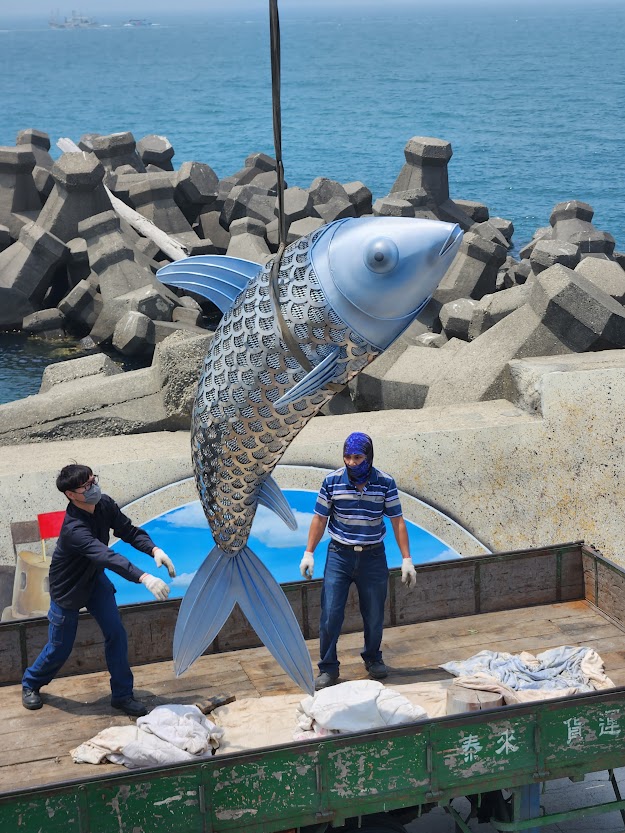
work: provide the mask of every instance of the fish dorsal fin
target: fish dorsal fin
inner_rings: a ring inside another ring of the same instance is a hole
[[[258,502],[275,513],[287,526],[290,530],[296,530],[298,525],[292,510],[278,485],[272,477],[268,476],[263,483],[257,498]]]
[[[307,374],[304,378],[288,391],[274,403],[274,407],[278,407],[288,405],[306,397],[312,396],[331,382],[335,374],[337,367],[340,348],[337,347]]]
[[[156,277],[164,284],[192,292],[211,301],[224,313],[228,311],[236,298],[262,268],[260,264],[238,258],[219,255],[198,255],[172,262],[158,270]]]

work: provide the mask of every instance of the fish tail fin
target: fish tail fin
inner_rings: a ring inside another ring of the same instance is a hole
[[[232,580],[233,570],[233,559],[215,545],[194,576],[186,592],[181,604],[175,628],[173,647],[175,676],[180,676],[198,659],[219,633],[235,604],[236,595]]]
[[[183,673],[206,649],[218,634],[236,602],[258,635],[280,665],[296,684],[311,695],[315,691],[311,659],[295,615],[280,585],[249,547],[245,547],[235,555],[226,554],[216,545],[196,574],[182,602],[174,636],[174,665],[177,677]]]

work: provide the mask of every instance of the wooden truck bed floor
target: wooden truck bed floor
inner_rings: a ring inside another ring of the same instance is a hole
[[[385,629],[383,648],[385,661],[393,671],[385,681],[388,686],[450,677],[437,665],[447,661],[465,659],[483,649],[516,653],[523,651],[535,653],[562,645],[594,647],[604,661],[607,674],[617,686],[625,685],[625,639],[623,629],[584,600],[434,621]],[[55,679],[44,691],[44,709],[30,713],[21,706],[21,686],[11,685],[0,688],[0,792],[98,776],[124,768],[113,765],[77,765],[72,762],[69,751],[107,727],[126,724],[132,720],[124,715],[111,713],[107,672],[100,672]],[[202,656],[181,679],[174,678],[171,661],[134,667],[136,695],[151,707],[165,703],[187,703],[219,694],[236,695],[237,699],[298,692],[264,647]],[[366,678],[360,655],[362,634],[356,633],[340,637],[341,680]],[[318,656],[318,641],[312,640],[308,643],[313,661]]]

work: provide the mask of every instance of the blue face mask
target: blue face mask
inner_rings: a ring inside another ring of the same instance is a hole
[[[100,501],[102,494],[101,489],[98,484],[92,483],[90,487],[82,495],[82,500],[86,503],[91,505],[95,505]]]
[[[349,479],[352,482],[358,484],[364,483],[368,478],[371,468],[370,461],[366,459],[356,466],[346,466]]]
[[[363,454],[367,458],[357,466],[353,467],[346,466],[350,482],[357,484],[361,484],[367,481],[371,471],[373,460],[373,444],[369,436],[360,432],[354,432],[348,436],[344,443],[343,452],[344,456],[352,454]]]

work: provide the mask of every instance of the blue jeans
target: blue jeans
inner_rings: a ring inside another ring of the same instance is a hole
[[[133,695],[133,677],[128,661],[128,648],[127,635],[122,623],[112,587],[102,573],[87,603],[86,607],[98,624],[105,638],[105,657],[110,676],[112,699],[123,699]],[[24,673],[21,685],[36,691],[47,684],[54,678],[70,655],[74,644],[77,630],[79,611],[63,608],[51,600],[48,616],[49,622],[48,641],[34,663]]]
[[[385,604],[388,586],[388,567],[383,543],[362,552],[356,552],[332,540],[329,545],[322,589],[320,624],[320,671],[338,675],[339,667],[336,648],[344,618],[345,607],[351,583],[355,583],[358,591],[360,611],[363,619],[364,631],[364,649],[361,654],[366,665],[382,660],[380,648],[383,630]]]

